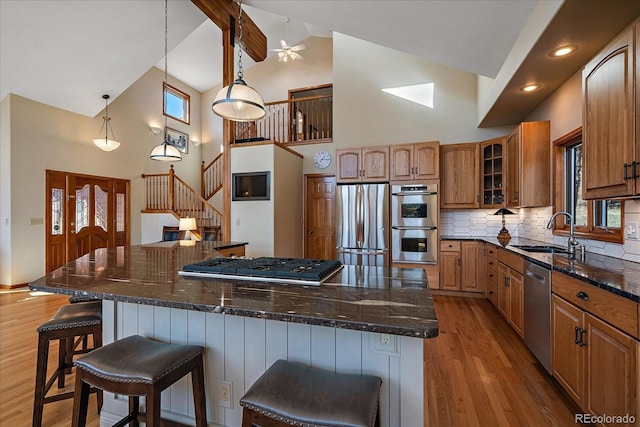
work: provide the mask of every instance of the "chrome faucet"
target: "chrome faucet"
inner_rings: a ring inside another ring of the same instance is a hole
[[[568,217],[570,222],[570,233],[567,245],[569,254],[575,254],[576,248],[579,244],[575,237],[575,222],[574,218],[570,213],[565,211],[554,213],[547,224],[546,229],[552,229],[555,218],[559,215],[564,215]]]

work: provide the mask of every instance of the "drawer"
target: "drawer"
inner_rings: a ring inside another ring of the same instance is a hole
[[[457,252],[461,251],[461,242],[459,241],[454,241],[444,240],[440,242],[440,250],[443,251],[448,251]]]
[[[223,256],[226,257],[236,256],[238,257],[242,256],[245,256],[245,247],[243,246],[235,246],[237,247],[233,247],[221,249],[216,250]]]
[[[499,261],[522,274],[524,273],[524,259],[520,255],[516,254],[504,249],[499,249],[498,256]]]
[[[498,248],[492,245],[486,243],[485,248],[485,257],[489,257],[497,260],[498,258]]]
[[[486,297],[493,305],[497,307],[497,302],[498,294],[497,285],[494,283],[490,282],[486,282],[486,289],[485,293]]]
[[[552,273],[552,291],[573,304],[625,332],[637,338],[640,338],[639,333],[640,326],[638,322],[638,303],[581,281],[561,273],[554,271]]]
[[[497,284],[498,280],[498,275],[497,271],[488,269],[485,269],[485,275],[486,283],[493,282],[491,283]]]
[[[495,272],[499,271],[498,270],[498,260],[493,258],[485,258],[485,270],[491,270]]]

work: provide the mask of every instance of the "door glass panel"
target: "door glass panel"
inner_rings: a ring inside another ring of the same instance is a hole
[[[101,186],[95,185],[94,189],[95,191],[95,226],[100,227],[107,232],[108,227],[107,222],[107,199],[108,193],[102,190]]]
[[[76,190],[76,233],[80,231],[81,229],[89,226],[89,211],[90,189],[88,184],[81,188]]]
[[[116,231],[121,232],[125,231],[125,194],[119,192],[116,196]]]
[[[51,210],[52,226],[51,235],[62,235],[64,230],[63,228],[64,210],[64,189],[56,188],[52,188],[51,201]]]

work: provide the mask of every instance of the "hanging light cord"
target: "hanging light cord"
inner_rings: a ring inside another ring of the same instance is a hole
[[[110,129],[112,136],[113,140],[116,140],[115,135],[111,126],[110,125],[110,118],[108,114],[108,99],[109,99],[108,95],[104,95],[103,97],[105,100],[105,115],[103,118],[103,122],[99,133],[100,135],[103,129],[105,130],[105,144],[107,144],[108,138],[108,133]]]
[[[164,77],[163,98],[166,97],[166,87],[168,79],[168,58],[167,60],[168,52],[168,0],[165,0],[165,21],[164,44]],[[163,142],[167,143],[167,116],[168,115],[164,114],[164,137]],[[164,98],[163,103],[164,105]]]
[[[239,7],[240,9],[238,17],[238,24],[239,30],[238,45],[239,49],[238,56],[238,68],[239,66],[238,75],[238,79],[243,79],[242,62],[242,55],[243,51],[242,40],[243,33],[242,20],[243,11],[242,6],[242,0],[239,0]]]

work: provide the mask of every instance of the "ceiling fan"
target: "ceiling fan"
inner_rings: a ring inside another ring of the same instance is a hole
[[[298,53],[300,51],[305,49],[307,47],[303,44],[299,44],[294,46],[289,46],[287,42],[283,38],[280,42],[282,48],[270,50],[278,52],[278,62],[288,62],[289,59],[294,60],[304,60],[303,56]],[[285,22],[287,25],[287,36],[288,34],[288,25],[291,19],[286,17]]]

